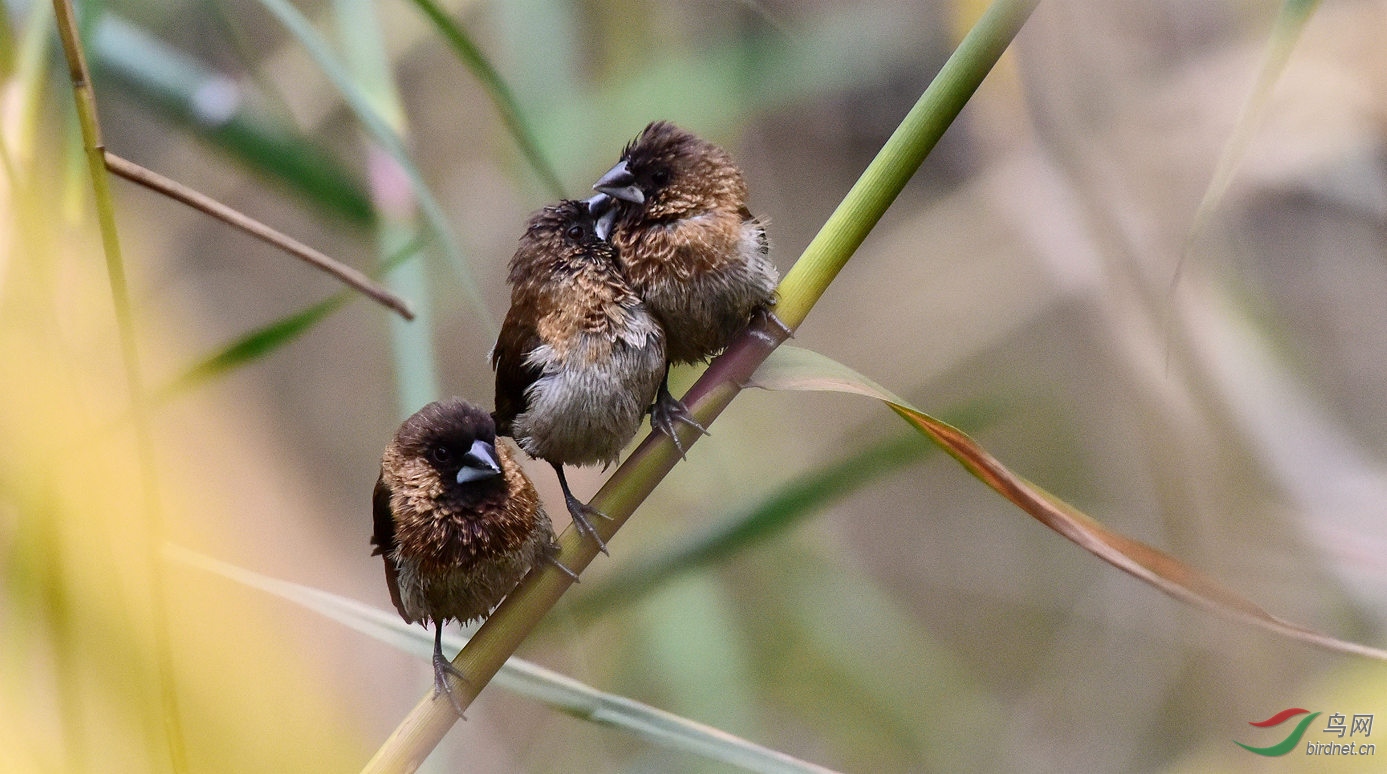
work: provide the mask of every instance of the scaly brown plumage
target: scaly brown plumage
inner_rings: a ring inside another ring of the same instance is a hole
[[[607,550],[588,517],[601,514],[576,499],[567,485],[563,465],[611,464],[638,430],[642,416],[657,392],[665,362],[664,337],[658,322],[622,276],[612,246],[597,237],[597,222],[588,202],[565,201],[540,211],[531,219],[510,264],[511,303],[491,359],[496,372],[496,409],[493,415],[499,433],[512,436],[523,450],[550,463],[558,475],[568,508],[576,526]],[[607,206],[606,197],[595,197],[597,207]]]
[[[380,474],[373,493],[374,554],[384,556],[385,573],[392,601],[405,621],[435,625],[435,693],[445,693],[462,714],[446,675],[467,679],[442,656],[441,632],[448,619],[465,622],[483,619],[538,561],[552,557],[557,549],[550,520],[535,489],[506,446],[498,443],[492,418],[485,411],[458,398],[430,403],[404,422],[383,453]]]
[[[649,124],[624,150],[618,163],[592,187],[616,200],[610,240],[618,250],[624,274],[634,290],[658,317],[665,332],[669,363],[694,363],[720,353],[757,313],[771,314],[779,274],[767,256],[768,244],[763,226],[747,209],[747,188],[743,174],[724,149],[663,120]],[[676,420],[704,430],[668,392],[667,373],[652,412],[652,423],[680,443],[673,429]]]

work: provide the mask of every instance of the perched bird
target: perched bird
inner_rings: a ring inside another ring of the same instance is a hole
[[[511,303],[491,357],[496,374],[495,421],[498,433],[512,437],[523,450],[550,463],[556,472],[575,526],[607,550],[588,517],[602,514],[574,497],[564,476],[563,465],[611,464],[638,430],[643,415],[655,397],[665,366],[665,339],[658,322],[621,274],[612,246],[598,237],[599,220],[608,215],[609,198],[600,195],[586,202],[567,201],[545,208],[531,218],[510,264]]]
[[[593,185],[594,189],[615,199],[610,238],[619,255],[623,271],[632,288],[659,318],[665,333],[669,363],[694,363],[720,353],[756,314],[767,314],[768,320],[784,329],[772,313],[779,274],[767,256],[768,244],[763,225],[746,209],[747,188],[742,172],[722,148],[663,120],[649,124],[623,151],[619,162]],[[669,393],[667,368],[652,413],[652,424],[671,436],[683,452],[673,428],[676,420],[706,432]]]
[[[467,679],[442,655],[441,634],[447,619],[463,622],[484,618],[540,559],[552,559],[557,549],[551,524],[534,487],[505,445],[498,445],[492,417],[483,410],[458,398],[428,404],[404,422],[383,453],[380,474],[373,495],[375,555],[383,555],[387,582],[393,604],[406,621],[435,625],[434,655],[435,695],[445,692],[461,715],[461,709],[446,675]]]

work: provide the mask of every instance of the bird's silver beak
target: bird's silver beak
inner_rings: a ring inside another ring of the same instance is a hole
[[[617,199],[636,204],[643,204],[645,200],[644,192],[635,184],[635,177],[628,169],[625,161],[620,161],[593,185],[593,189]]]
[[[604,193],[598,193],[587,199],[581,203],[586,206],[589,213],[595,219],[600,218],[613,208],[613,201],[611,197]]]
[[[495,447],[490,443],[479,439],[474,441],[470,449],[462,458],[462,466],[459,470],[456,479],[458,484],[462,484],[493,477],[501,474],[501,470],[498,462]]]
[[[599,239],[607,242],[617,216],[617,211],[614,200],[608,195],[604,193],[599,193],[583,202],[594,220],[594,232]]]
[[[617,217],[617,213],[615,209],[611,209],[598,219],[595,223],[594,230],[597,237],[607,242]]]

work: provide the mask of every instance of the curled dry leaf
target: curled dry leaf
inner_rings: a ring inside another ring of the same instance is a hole
[[[846,392],[878,399],[962,464],[969,472],[1037,520],[1099,558],[1179,600],[1284,636],[1334,651],[1387,661],[1387,651],[1331,637],[1278,618],[1201,572],[1158,549],[1115,532],[1023,478],[1015,474],[963,432],[916,409],[896,395],[848,367],[813,351],[786,345],[776,350],[758,369],[746,386],[777,390]]]

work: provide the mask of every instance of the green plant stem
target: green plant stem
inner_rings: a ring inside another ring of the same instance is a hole
[[[975,91],[983,78],[1002,54],[1040,0],[995,0],[956,50],[785,277],[779,288],[778,317],[792,329],[797,327],[889,207]]]
[[[379,5],[369,0],[333,0],[334,16],[345,68],[364,103],[362,112],[378,116],[384,125],[385,134],[369,131],[362,133],[368,168],[375,170],[369,177],[371,198],[378,214],[374,236],[382,262],[414,240],[419,230],[417,215],[427,190],[406,183],[412,173],[384,140],[403,149],[409,145],[410,129],[402,99],[395,82],[378,19]],[[433,341],[433,292],[423,262],[413,260],[388,274],[392,282],[416,301],[417,317],[410,325],[393,317],[389,323],[400,417],[406,417],[441,394]]]
[[[149,417],[148,396],[144,388],[129,289],[117,231],[113,202],[93,88],[78,31],[77,20],[70,0],[53,0],[56,19],[69,70],[103,246],[127,384],[131,399],[145,519],[143,563],[150,579],[150,600],[154,618],[154,644],[166,743],[173,771],[187,771],[187,760],[180,723],[169,636],[163,564],[159,559],[158,547],[162,544],[164,529],[154,465],[155,456]]]
[[[15,60],[14,47],[12,43],[15,39],[13,27],[10,22],[8,9],[2,9],[0,13],[0,41],[5,43],[4,47],[0,49],[0,76],[7,79],[13,72]]]
[[[791,330],[799,325],[911,177],[1028,18],[1040,0],[996,0],[983,15],[781,283],[776,313]],[[574,581],[549,564],[528,575],[481,627],[453,662],[467,677],[467,682],[454,688],[464,709]],[[609,540],[680,459],[671,441],[662,434],[648,436],[595,495],[591,504],[610,517],[595,524],[605,540]],[[759,335],[744,334],[710,366],[683,399],[697,419],[706,426],[724,410],[761,363],[785,337],[785,332],[762,321]],[[365,766],[364,772],[407,772],[415,770],[458,718],[447,700],[436,700],[430,690]],[[596,545],[570,528],[561,535],[558,562],[580,574],[597,555]],[[697,439],[684,438],[686,446]]]

